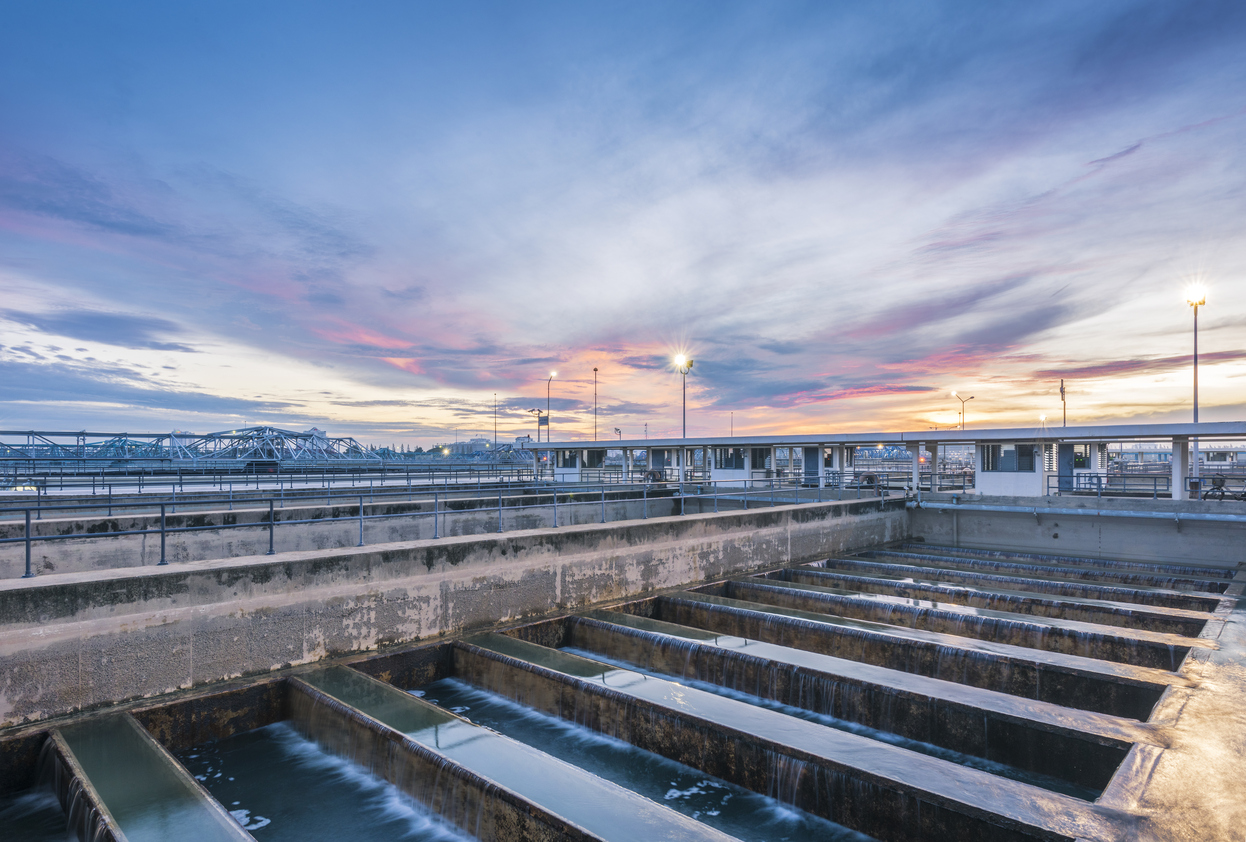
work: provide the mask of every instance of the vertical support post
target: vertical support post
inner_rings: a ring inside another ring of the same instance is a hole
[[[685,516],[685,502],[684,483],[682,477],[679,483],[680,511],[680,515]]]
[[[647,485],[642,486],[643,508],[643,518],[647,519],[648,516],[647,511]]]
[[[162,503],[160,505],[160,560],[157,566],[167,565],[166,550],[166,504]]]
[[[30,509],[26,508],[25,513],[25,570],[23,578],[32,578],[34,575],[32,569],[32,553],[31,514]]]
[[[177,488],[176,484],[171,484],[172,500],[172,512],[176,514],[176,500]]]
[[[36,502],[37,506],[36,511],[36,519],[41,520],[42,490],[44,485],[36,484]]]
[[[602,524],[606,523],[606,497],[604,484],[601,490],[601,522]]]
[[[360,495],[359,500],[359,542],[358,546],[364,546],[364,536],[363,532],[364,526],[364,504],[362,495]]]
[[[266,554],[271,555],[275,554],[274,543],[275,519],[274,514],[273,500],[269,499],[269,516],[268,520],[269,530],[269,547]]]
[[[108,485],[108,516],[111,517],[112,515],[112,489],[111,485]]]
[[[501,488],[499,486],[498,495],[498,532],[499,534],[503,532],[503,493]]]
[[[553,508],[553,527],[558,528],[558,514],[557,491],[555,486],[552,490]]]
[[[775,480],[772,476],[770,483],[771,497],[771,504],[773,508],[775,505]],[[774,449],[772,447],[772,452]]]
[[[433,538],[435,539],[439,538],[439,513],[438,515],[439,501],[438,492],[434,491],[434,534]]]
[[[717,513],[719,512],[718,501],[718,485],[716,481],[711,481],[714,503],[714,512]]]

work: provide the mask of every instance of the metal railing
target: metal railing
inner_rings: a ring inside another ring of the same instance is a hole
[[[33,577],[32,548],[38,542],[160,535],[160,566],[168,565],[167,544],[170,535],[218,530],[268,528],[268,555],[275,554],[276,526],[358,522],[358,546],[365,546],[364,522],[397,519],[432,518],[433,539],[441,538],[450,514],[497,512],[497,533],[505,532],[505,514],[533,510],[546,510],[550,528],[562,526],[559,510],[600,509],[600,524],[610,522],[608,502],[641,502],[640,516],[614,517],[614,521],[648,519],[652,500],[678,501],[678,515],[686,515],[690,501],[697,501],[698,510],[718,512],[724,505],[730,510],[770,506],[820,503],[842,498],[832,490],[773,479],[706,481],[695,483],[664,482],[625,488],[611,484],[506,487],[480,488],[481,496],[467,499],[440,492],[415,500],[413,489],[406,492],[408,502],[433,503],[430,511],[367,513],[366,506],[380,497],[382,503],[403,493],[352,494],[348,507],[354,513],[280,519],[278,515],[287,500],[273,497],[245,502],[261,504],[248,510],[262,512],[259,521],[173,526],[167,520],[175,501],[153,500],[135,502],[14,507],[0,508],[0,517],[19,515],[24,525],[23,537],[0,538],[0,544],[25,543],[25,578]],[[106,511],[109,518],[119,509],[159,516],[159,526],[150,528],[34,535],[32,513],[80,512],[93,509]],[[195,499],[196,507],[233,504],[231,498],[212,500]],[[886,488],[874,487],[868,496],[887,496]],[[856,487],[858,499],[866,489]],[[515,502],[532,497],[532,503]]]
[[[428,466],[424,465],[388,466],[373,469],[358,467],[314,467],[284,466],[269,470],[235,470],[149,469],[101,470],[88,472],[31,472],[11,467],[0,474],[0,490],[38,490],[44,493],[55,491],[103,493],[106,488],[129,489],[142,493],[153,486],[176,486],[181,493],[188,487],[224,491],[230,488],[299,487],[307,488],[349,484],[354,487],[361,483],[410,482],[453,484],[475,483],[481,481],[533,481],[532,465],[499,464],[488,466]]]
[[[1171,474],[1130,473],[1126,474],[1081,472],[1070,475],[1048,475],[1046,479],[1046,492],[1050,497],[1062,494],[1093,495],[1097,497],[1108,496],[1150,496],[1153,500],[1162,496],[1171,496]]]

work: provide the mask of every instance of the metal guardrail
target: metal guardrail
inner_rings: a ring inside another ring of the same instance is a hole
[[[77,504],[58,506],[0,508],[0,516],[19,513],[24,519],[24,536],[19,538],[0,538],[0,544],[25,543],[25,578],[35,577],[32,565],[32,547],[35,542],[90,539],[141,535],[160,535],[160,566],[167,565],[167,538],[172,534],[268,526],[268,555],[275,554],[275,533],[277,525],[321,524],[357,520],[359,527],[359,546],[364,546],[364,522],[401,518],[431,517],[433,521],[433,539],[439,539],[446,516],[452,512],[497,510],[499,534],[505,531],[504,513],[533,509],[545,509],[551,512],[551,527],[559,527],[559,508],[600,506],[600,523],[607,523],[607,491],[619,491],[619,485],[600,484],[591,486],[523,486],[519,488],[501,486],[481,491],[497,492],[497,506],[450,509],[448,494],[433,491],[431,512],[365,513],[365,496],[374,503],[376,497],[401,497],[402,493],[390,494],[352,495],[355,513],[350,515],[277,520],[277,497],[249,501],[267,505],[267,517],[255,523],[227,523],[192,526],[169,526],[167,520],[171,503],[163,500],[126,503]],[[633,491],[639,491],[642,508],[641,520],[649,518],[649,499],[679,499],[679,515],[685,515],[688,500],[713,500],[713,512],[719,512],[720,501],[743,502],[745,509],[754,502],[769,506],[825,502],[824,488],[804,488],[802,484],[771,479],[684,483],[639,484]],[[159,528],[152,528],[49,535],[33,535],[32,512],[107,510],[109,518],[117,508],[140,510],[152,515],[159,511]],[[507,503],[505,493],[517,490],[532,491],[537,500],[529,504]],[[232,505],[232,499],[206,500],[195,498],[195,505]],[[876,494],[886,498],[886,488],[875,488]],[[655,491],[668,491],[665,495],[652,494]],[[408,501],[415,502],[413,495],[408,493]],[[426,495],[419,502],[430,501]]]
[[[486,467],[430,466],[388,466],[369,469],[354,467],[310,467],[286,466],[273,469],[203,470],[181,469],[159,470],[153,469],[103,470],[88,472],[37,472],[14,470],[0,471],[0,489],[25,488],[64,491],[91,489],[91,493],[102,493],[105,488],[134,488],[140,493],[153,486],[161,487],[175,485],[182,492],[188,487],[213,488],[223,491],[233,487],[294,486],[300,482],[306,487],[365,483],[372,481],[392,481],[457,484],[485,481],[531,482],[534,478],[531,465],[499,465]]]
[[[1155,499],[1172,494],[1172,474],[1124,473],[1094,473],[1084,472],[1068,476],[1051,475],[1047,477],[1046,493],[1051,496],[1066,494],[1105,496],[1149,496]],[[1217,473],[1200,475],[1200,490],[1197,496],[1203,499],[1229,499],[1246,500],[1246,476],[1238,476]]]

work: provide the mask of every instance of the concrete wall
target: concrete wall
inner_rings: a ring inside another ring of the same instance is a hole
[[[32,569],[36,575],[157,565],[160,559],[160,534],[92,537],[92,533],[160,529],[160,515],[127,515],[110,518],[63,518],[32,521],[32,535],[80,535],[84,537],[32,542]],[[260,508],[166,514],[166,528],[195,527],[193,532],[169,532],[166,536],[166,559],[173,563],[259,555],[268,552],[268,509]],[[340,505],[287,507],[275,510],[274,551],[295,552],[355,547],[360,543],[359,506],[344,502]],[[433,538],[433,501],[364,503],[364,545]],[[441,502],[437,530],[443,536],[496,533],[499,525],[495,498],[456,498]],[[679,505],[671,500],[674,490],[651,491],[648,500],[632,500],[632,492],[607,492],[606,513],[607,522],[675,514]],[[504,532],[553,526],[554,510],[547,492],[541,505],[538,495],[504,497],[502,524]],[[558,503],[559,526],[601,522],[601,502],[590,498],[578,504]],[[0,578],[15,578],[24,575],[25,543],[0,543]],[[0,538],[24,538],[24,522],[0,522]],[[327,518],[340,519],[321,523],[289,523]]]
[[[1183,501],[1063,496],[1055,497],[992,497],[976,496],[962,498],[967,505],[1005,505],[1037,510],[1036,514],[958,511],[948,495],[927,495],[926,503],[943,499],[948,505],[943,509],[922,509],[912,511],[912,535],[933,544],[974,548],[1013,549],[1044,553],[1163,562],[1167,561],[1229,566],[1246,563],[1246,524],[1221,524],[1186,520],[1178,523],[1178,514],[1211,513],[1246,515],[1246,503],[1231,501]],[[1161,512],[1173,515],[1171,520],[1148,520],[1127,518],[1044,514],[1044,509],[1071,509]]]
[[[303,552],[111,571],[96,571],[0,581],[0,727],[319,659],[621,599],[906,538],[908,517],[899,498],[883,503],[876,499],[560,528],[504,534],[416,541],[342,550]]]

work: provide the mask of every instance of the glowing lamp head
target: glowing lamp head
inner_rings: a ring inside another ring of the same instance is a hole
[[[958,392],[956,391],[952,391],[951,394],[954,397],[958,397]]]
[[[556,376],[556,371],[551,371],[549,376],[550,376],[551,379]]]
[[[1206,302],[1206,288],[1201,284],[1194,284],[1187,288],[1186,293],[1186,300],[1189,305],[1194,306],[1203,306]]]
[[[1039,420],[1041,421],[1039,422],[1046,422],[1047,418],[1047,416],[1045,415],[1041,415]]]

